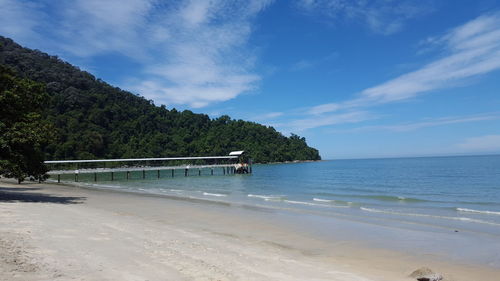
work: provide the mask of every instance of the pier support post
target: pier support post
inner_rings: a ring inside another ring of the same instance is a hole
[[[213,175],[214,171],[212,167],[211,170],[211,175]]]
[[[75,182],[78,182],[78,174],[75,173]]]
[[[115,180],[114,179],[114,172],[111,172],[111,181]]]
[[[94,173],[94,181],[97,182],[97,173]]]
[[[126,173],[126,179],[129,180],[129,177],[130,173],[128,170]]]
[[[58,183],[60,183],[60,174],[58,174]]]
[[[187,178],[188,174],[188,169],[186,167],[185,171],[185,175]]]
[[[171,171],[172,179],[174,176],[174,174],[175,170],[173,168]]]
[[[201,176],[201,169],[198,170],[198,175]]]
[[[146,175],[145,174],[145,170],[143,170],[143,172],[142,170],[143,178],[144,180]]]
[[[160,170],[158,170],[157,173],[157,177],[159,180],[160,176]]]
[[[226,173],[225,167],[222,168],[223,171],[223,175],[227,174]]]

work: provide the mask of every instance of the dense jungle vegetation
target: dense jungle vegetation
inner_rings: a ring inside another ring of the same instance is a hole
[[[53,141],[43,147],[46,159],[85,159],[187,156],[225,155],[234,150],[245,150],[254,161],[259,163],[300,160],[319,160],[320,156],[317,150],[308,146],[305,139],[293,134],[288,138],[271,127],[267,127],[254,122],[232,119],[226,115],[213,119],[204,114],[196,114],[188,110],[180,111],[156,105],[151,101],[139,96],[112,86],[88,73],[58,58],[39,51],[24,48],[7,38],[0,36],[0,65],[3,65],[2,72],[9,71],[20,81],[32,81],[43,86],[48,98],[43,119],[51,124],[53,132],[47,132],[47,135],[55,135]]]

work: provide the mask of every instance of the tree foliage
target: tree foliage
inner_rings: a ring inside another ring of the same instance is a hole
[[[43,162],[44,158],[43,147],[51,140],[52,132],[51,126],[43,115],[44,110],[50,97],[45,93],[43,85],[26,79],[19,79],[14,76],[12,71],[0,64],[0,160],[0,175],[16,178],[19,182],[23,181],[26,177],[32,177],[39,180],[44,180],[46,177],[46,168]]]
[[[54,56],[50,56],[37,50],[23,48],[9,39],[0,36],[0,63],[12,67],[18,75],[45,84],[50,98],[48,119],[57,129],[58,140],[45,148],[48,159],[80,159],[146,157],[225,155],[233,150],[246,150],[255,162],[267,162],[301,160],[320,160],[319,151],[308,146],[304,138],[294,135],[286,137],[272,127],[268,127],[252,122],[234,120],[227,116],[212,119],[204,114],[196,114],[188,110],[180,111],[173,109],[169,110],[164,106],[155,106],[152,101],[112,86]]]

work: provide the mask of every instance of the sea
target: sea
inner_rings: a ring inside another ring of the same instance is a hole
[[[88,187],[108,189],[226,203],[233,205],[283,211],[308,217],[318,225],[321,232],[333,231],[328,222],[332,222],[331,218],[378,226],[372,230],[388,228],[392,231],[380,231],[374,242],[381,244],[403,237],[412,237],[408,243],[399,243],[403,250],[408,250],[409,245],[414,248],[444,248],[440,251],[454,252],[453,257],[460,259],[464,254],[481,263],[500,267],[500,155],[468,156],[340,160],[298,163],[253,165],[253,173],[224,175],[221,169],[211,176],[210,170],[190,171],[190,176],[184,177],[184,170],[178,170],[173,178],[170,171],[162,171],[158,180],[157,171],[150,171],[142,179],[142,171],[132,175],[130,180],[115,174],[114,181],[103,176],[95,183],[91,174],[86,179],[82,174],[80,184]],[[449,239],[453,233],[460,233],[460,238]],[[437,243],[428,243],[420,240],[432,240],[435,236]],[[424,230],[426,235],[413,235]],[[362,232],[371,232],[365,228]]]

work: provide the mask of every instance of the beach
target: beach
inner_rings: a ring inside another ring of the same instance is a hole
[[[453,263],[431,256],[414,255],[410,253],[375,247],[344,238],[337,239],[334,232],[327,240],[320,235],[315,235],[284,218],[288,215],[276,211],[200,200],[103,190],[51,184],[25,184],[19,185],[3,181],[0,184],[0,280],[358,280],[416,280],[407,276],[415,270],[425,266],[444,276],[446,280],[497,280],[500,269],[473,264]]]

